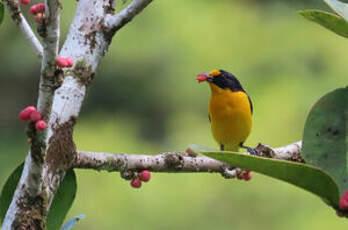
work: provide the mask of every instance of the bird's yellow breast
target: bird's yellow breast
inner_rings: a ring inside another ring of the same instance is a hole
[[[251,130],[252,122],[252,113],[250,103],[248,96],[245,92],[241,91],[233,92],[228,89],[222,89],[211,83],[210,84],[212,94],[209,105],[209,114],[211,121],[211,130],[214,138],[219,145],[225,145],[225,150],[234,151],[238,151],[240,143],[244,142],[247,138]]]

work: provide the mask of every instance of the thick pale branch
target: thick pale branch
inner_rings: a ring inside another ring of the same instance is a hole
[[[133,0],[128,6],[117,14],[118,15],[107,14],[105,20],[105,26],[108,30],[117,31],[130,21],[146,7],[146,6],[152,2],[152,0]]]
[[[78,151],[76,161],[73,167],[80,168],[113,171],[138,171],[146,169],[156,172],[214,172],[225,173],[226,169],[229,170],[233,169],[234,167],[228,165],[210,158],[202,156],[193,157],[184,152],[170,152],[152,156],[150,155],[122,154],[103,153],[82,151]],[[278,148],[273,148],[264,145],[260,145],[256,148],[261,152],[262,156],[286,160],[299,161],[301,148],[301,142],[297,142],[286,146]]]
[[[36,36],[28,23],[22,14],[19,6],[18,1],[12,0],[5,0],[3,1],[13,20],[17,25],[25,38],[29,43],[30,45],[34,50],[34,51],[39,58],[42,58],[43,54],[43,48],[40,42]]]

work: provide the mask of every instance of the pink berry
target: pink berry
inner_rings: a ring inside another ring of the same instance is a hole
[[[42,18],[43,20],[44,16],[42,13],[39,13],[35,15],[34,19],[36,23],[39,23]]]
[[[30,0],[19,0],[19,3],[23,5],[28,5],[30,2]]]
[[[73,60],[70,58],[65,58],[65,59],[67,63],[67,67],[72,67],[74,64]]]
[[[30,7],[29,12],[34,15],[38,14],[39,13],[44,13],[45,11],[45,5],[42,3],[38,3],[40,4],[36,4]]]
[[[36,7],[37,9],[37,5],[32,5],[29,9],[29,13],[33,15],[36,15],[37,14]]]
[[[142,184],[141,180],[137,179],[133,179],[133,181],[132,179],[130,185],[134,188],[140,188]]]
[[[35,112],[32,112],[30,117],[31,119],[32,120],[36,122],[37,121],[41,120],[41,113],[37,111],[33,111]]]
[[[46,122],[42,120],[40,120],[36,122],[35,126],[38,131],[42,131],[46,129]]]
[[[151,174],[150,171],[146,170],[143,170],[139,175],[139,179],[144,182],[148,182],[151,178]]]
[[[343,196],[340,198],[339,207],[341,210],[348,210],[348,190],[346,190]]]
[[[243,175],[243,179],[246,181],[250,181],[248,180],[252,179],[252,175],[253,177],[252,172],[249,171],[245,171]]]
[[[56,62],[58,67],[67,67],[68,66],[68,62],[67,62],[66,58],[63,58],[61,57],[57,59]]]
[[[25,121],[29,120],[32,113],[33,112],[37,111],[35,110],[37,109],[33,106],[29,106],[27,107],[20,112],[19,117],[21,120]]]

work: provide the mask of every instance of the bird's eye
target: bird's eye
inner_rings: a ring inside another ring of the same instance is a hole
[[[221,74],[220,70],[213,70],[209,72],[209,76],[210,75],[213,77],[221,75]]]

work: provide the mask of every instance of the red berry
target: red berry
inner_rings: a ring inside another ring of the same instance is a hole
[[[341,210],[348,210],[348,190],[346,191],[345,191],[344,195],[340,198],[339,207]]]
[[[29,120],[32,113],[33,112],[37,111],[35,110],[37,109],[33,106],[29,106],[27,107],[20,112],[19,117],[21,120],[25,121]]]
[[[36,5],[34,5],[29,8],[29,13],[33,15],[37,14],[36,13]]]
[[[58,67],[67,67],[68,66],[68,62],[67,62],[66,58],[63,58],[61,57],[57,59],[56,62]]]
[[[142,184],[141,180],[137,179],[133,179],[133,181],[132,179],[130,185],[134,188],[140,188]]]
[[[252,175],[253,177],[252,172],[248,171],[245,171],[243,174],[243,179],[246,181],[250,181],[248,180],[252,179]]]
[[[70,58],[65,58],[65,59],[67,63],[67,67],[72,67],[74,64],[73,60]]]
[[[199,73],[201,74],[198,74],[196,78],[198,82],[199,83],[200,83],[207,80],[208,79],[207,74],[203,73]]]
[[[35,112],[32,112],[30,117],[31,119],[32,120],[36,122],[37,121],[41,120],[41,113],[37,111],[33,111]]]
[[[38,3],[40,4],[36,4],[30,7],[29,12],[34,15],[38,14],[39,13],[44,13],[45,11],[45,5],[42,3]]]
[[[36,23],[39,23],[42,18],[43,20],[44,16],[42,13],[39,13],[35,15],[34,19]]]
[[[139,175],[139,179],[144,182],[148,182],[151,178],[151,174],[150,171],[146,170],[143,170]]]
[[[19,3],[23,5],[28,5],[30,2],[30,0],[19,0]]]
[[[38,131],[42,131],[46,129],[46,122],[42,120],[40,120],[36,122],[35,126]]]

